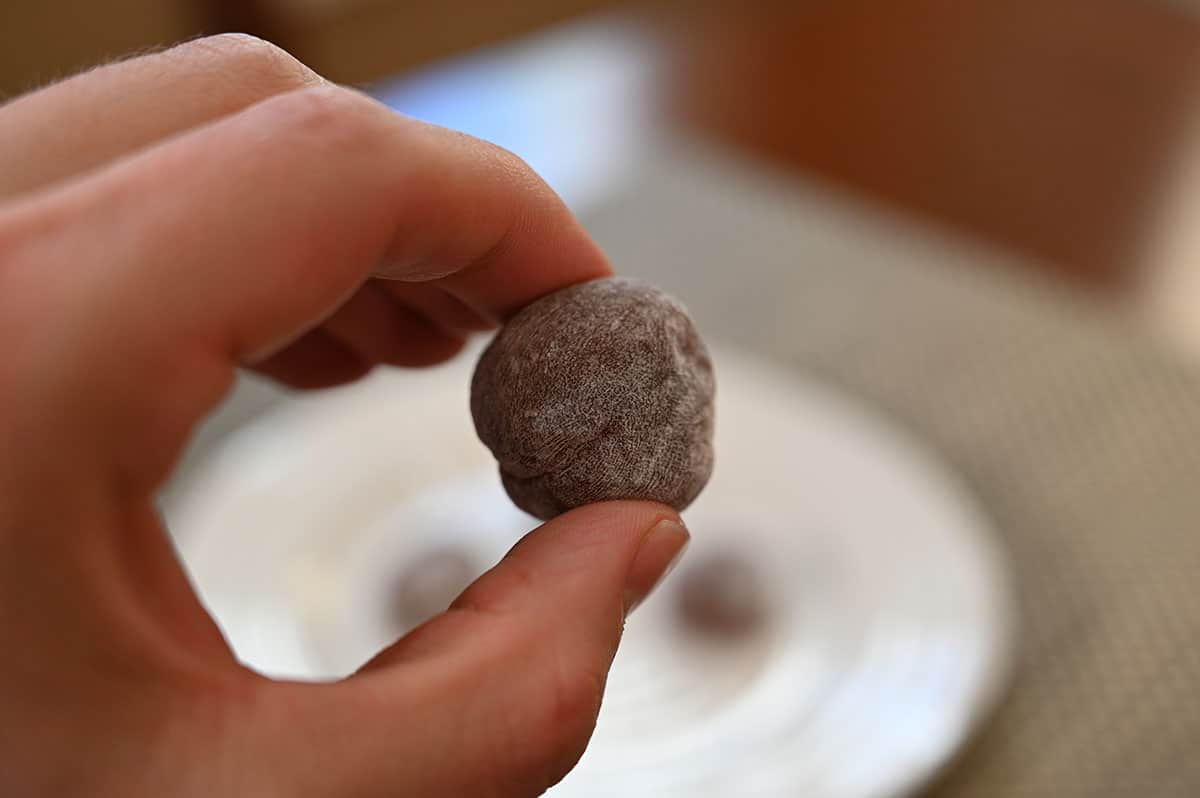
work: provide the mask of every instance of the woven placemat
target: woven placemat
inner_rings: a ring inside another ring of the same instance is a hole
[[[1089,305],[1063,289],[1029,282],[1001,256],[888,218],[811,187],[799,187],[688,145],[655,158],[630,191],[586,221],[622,270],[648,277],[684,297],[707,332],[816,372],[882,408],[918,434],[965,476],[993,518],[1014,563],[1021,613],[1019,664],[1010,693],[988,725],[930,791],[936,796],[1200,796],[1200,384],[1200,373],[1111,310]]]

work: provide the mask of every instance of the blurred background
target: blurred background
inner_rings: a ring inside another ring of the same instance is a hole
[[[1169,256],[1167,222],[1194,127],[1200,10],[1192,0],[1019,0],[1004,2],[938,0],[734,3],[706,0],[635,5],[598,0],[521,0],[509,3],[364,0],[56,0],[42,3],[10,1],[0,13],[0,93],[11,95],[107,59],[205,33],[243,30],[270,39],[333,80],[372,87],[465,56],[439,83],[396,101],[419,115],[443,116],[501,138],[519,135],[513,128],[568,123],[569,108],[539,109],[538,125],[502,102],[500,92],[534,102],[547,92],[566,103],[579,81],[624,81],[621,92],[656,87],[654,113],[789,171],[825,181],[1029,257],[1039,268],[1072,278],[1081,286],[1117,293],[1148,291]],[[500,44],[521,39],[522,57],[546,48],[545,30],[619,7],[638,29],[626,42],[583,36],[533,64],[527,56],[508,60],[503,76],[469,67]],[[608,131],[628,123],[607,111],[574,123],[606,126],[589,149],[604,159]],[[519,152],[535,161],[543,144],[512,139]],[[649,58],[662,68],[654,78],[639,68]],[[489,107],[471,119],[472,107],[482,96]]]
[[[694,0],[615,4],[601,0],[245,0],[6,0],[0,11],[0,95],[13,96],[95,63],[206,33],[245,31],[273,41],[331,79],[361,86],[402,112],[494,140],[525,158],[559,190],[623,271],[651,278],[683,297],[711,338],[831,390],[904,432],[980,510],[982,535],[996,544],[1016,602],[1015,644],[998,621],[973,691],[941,699],[969,708],[932,749],[873,750],[903,766],[873,779],[795,782],[801,795],[898,796],[919,788],[944,796],[1194,796],[1200,794],[1200,658],[1200,590],[1200,379],[1200,4],[1191,0]],[[287,398],[266,384],[247,379],[228,408],[204,431],[166,500],[183,500],[210,447]],[[727,596],[712,613],[724,618],[748,601],[735,566],[698,591]],[[904,732],[919,713],[879,699],[858,706],[857,715]],[[885,519],[859,534],[866,540],[916,532]],[[803,773],[860,769],[834,751]],[[968,649],[981,639],[961,629],[941,644]],[[444,581],[453,586],[472,570],[450,558]],[[1011,666],[1011,686],[996,705],[1001,675]],[[777,795],[747,787],[724,795]],[[802,484],[805,454],[792,454]],[[848,464],[845,479],[870,484]],[[945,555],[930,538],[929,560]]]

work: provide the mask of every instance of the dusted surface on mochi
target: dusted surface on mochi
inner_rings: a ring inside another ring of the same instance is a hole
[[[572,286],[530,304],[505,325],[479,359],[471,386],[471,409],[477,433],[497,459],[505,489],[520,508],[544,520],[583,504],[612,499],[651,499],[682,510],[696,498],[711,475],[714,380],[710,357],[683,305],[653,285],[626,278],[611,278]]]

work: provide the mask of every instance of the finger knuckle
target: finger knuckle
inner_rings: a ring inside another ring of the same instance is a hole
[[[515,153],[500,146],[484,142],[483,147],[487,163],[497,173],[500,183],[505,186],[509,197],[507,231],[496,242],[490,250],[476,260],[476,266],[481,267],[505,256],[513,234],[535,229],[547,219],[558,218],[561,211],[561,201],[556,193],[524,159]]]
[[[16,224],[11,215],[0,210],[0,265],[11,263],[14,258],[20,234],[20,226]]]
[[[526,160],[511,150],[491,142],[482,141],[481,145],[489,160],[504,177],[510,185],[531,188],[538,192],[545,187],[541,178]]]
[[[55,219],[49,214],[36,214],[17,212],[0,208],[0,279],[19,270],[27,270],[33,266],[30,254],[35,249],[38,242],[46,237],[46,230],[52,228]],[[0,291],[0,300],[9,296],[9,291]]]
[[[382,131],[376,115],[370,112],[371,101],[354,91],[334,86],[309,87],[288,93],[269,101],[268,112],[273,115],[275,124],[287,130],[289,137],[320,149],[341,152],[372,152],[380,145]]]
[[[551,683],[541,724],[543,732],[547,734],[552,742],[550,749],[555,753],[558,760],[570,760],[562,774],[576,762],[589,740],[600,709],[606,678],[604,670],[578,665],[567,671],[562,671]]]
[[[323,82],[318,75],[281,47],[263,39],[244,33],[223,33],[190,41],[175,49],[174,54],[187,60],[200,59],[205,68],[240,82],[262,93],[276,93]]]
[[[522,718],[519,728],[513,729],[502,756],[508,774],[513,781],[540,789],[546,789],[561,780],[576,764],[584,752],[593,732],[600,707],[606,678],[605,671],[581,666],[577,663],[570,667],[560,667],[549,672],[538,699],[516,716]]]
[[[460,609],[466,609],[485,614],[501,613],[529,597],[536,588],[538,582],[536,573],[516,558],[509,558],[498,567],[491,570],[478,579],[455,600],[453,607]]]
[[[8,298],[14,293],[8,285],[16,268],[16,259],[17,243],[16,232],[11,225],[5,224],[5,220],[0,215],[0,308],[5,308],[9,304]]]

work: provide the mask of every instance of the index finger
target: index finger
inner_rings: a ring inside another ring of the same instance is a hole
[[[413,279],[452,273],[455,289],[470,303],[501,318],[543,294],[609,273],[604,257],[556,195],[515,156],[478,140],[407,119],[356,93],[331,86],[286,93],[23,202],[0,214],[0,242],[7,251],[5,276],[41,293],[61,323],[39,331],[34,346],[17,350],[35,358],[42,390],[91,399],[72,416],[72,425],[102,431],[109,443],[132,447],[145,430],[159,430],[179,446],[191,425],[218,400],[236,365],[269,355],[323,319],[374,272]]]

